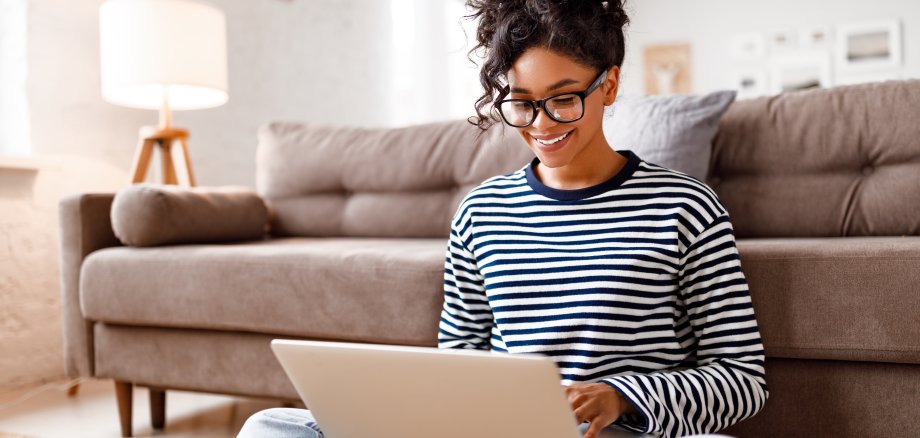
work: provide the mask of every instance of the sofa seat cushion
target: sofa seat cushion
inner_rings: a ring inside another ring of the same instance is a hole
[[[852,360],[911,363],[920,364],[920,324],[916,323],[920,310],[920,236],[902,237],[882,237],[739,239],[738,246],[743,268],[749,284],[753,302],[767,357]]]
[[[90,254],[84,262],[81,275],[81,307],[87,319],[117,324],[242,331],[315,338],[418,345],[436,345],[439,316],[443,301],[443,273],[448,239],[434,238],[289,238],[237,244],[168,246],[149,248],[120,247],[103,249]]]

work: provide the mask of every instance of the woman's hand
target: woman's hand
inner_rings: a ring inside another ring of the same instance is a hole
[[[608,384],[601,382],[593,383],[576,383],[563,388],[579,425],[587,420],[591,424],[582,438],[596,438],[602,429],[617,420],[623,413],[636,411],[621,394]]]

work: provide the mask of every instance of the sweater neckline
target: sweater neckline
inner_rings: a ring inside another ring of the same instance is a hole
[[[626,164],[621,168],[619,172],[603,182],[587,187],[576,189],[560,189],[551,187],[544,184],[537,178],[533,170],[536,165],[540,163],[539,157],[535,157],[528,165],[525,170],[526,180],[529,186],[536,192],[549,198],[562,201],[579,200],[598,195],[618,187],[624,182],[633,174],[641,160],[636,154],[629,150],[617,150],[617,152],[627,158]]]

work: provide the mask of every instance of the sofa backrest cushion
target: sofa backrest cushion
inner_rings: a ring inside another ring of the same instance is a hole
[[[822,237],[845,236],[920,235],[920,80],[905,80],[796,92],[734,103],[721,120],[719,132],[715,138],[708,182],[713,187],[728,210],[738,237]]]
[[[296,122],[273,122],[260,127],[256,179],[257,190],[269,203],[273,212],[272,235],[308,236],[448,237],[450,220],[463,197],[478,184],[490,177],[515,171],[529,163],[533,155],[514,130],[497,124],[481,135],[476,127],[462,120],[392,129],[376,128],[337,127]]]

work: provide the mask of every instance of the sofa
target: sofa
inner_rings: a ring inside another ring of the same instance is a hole
[[[260,127],[256,177],[257,192],[272,209],[270,234],[243,242],[180,244],[145,247],[123,246],[111,228],[112,193],[83,193],[61,200],[62,280],[66,367],[69,375],[115,380],[123,435],[130,436],[132,386],[149,387],[153,427],[163,428],[166,390],[181,390],[228,394],[296,402],[297,395],[268,347],[274,337],[425,346],[436,346],[443,290],[443,266],[451,217],[464,195],[485,178],[519,169],[533,157],[514,131],[497,126],[482,135],[464,120],[391,129],[369,129],[277,122]],[[920,165],[920,80],[907,80],[795,92],[733,103],[718,125],[707,179],[730,213],[767,356],[768,402],[761,413],[721,432],[739,437],[894,436],[920,435],[920,420],[914,402],[920,401]]]

